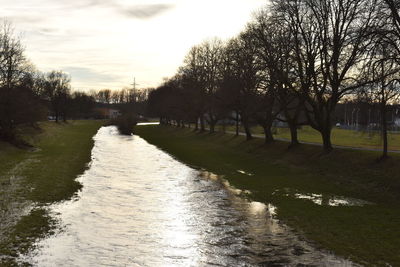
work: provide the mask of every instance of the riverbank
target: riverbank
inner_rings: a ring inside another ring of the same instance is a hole
[[[1,209],[0,218],[1,223],[0,230],[0,265],[5,266],[14,264],[15,257],[29,249],[35,239],[43,236],[51,231],[52,219],[48,216],[45,206],[51,203],[71,198],[81,187],[81,184],[75,181],[76,177],[84,171],[89,161],[93,144],[92,137],[102,125],[103,121],[73,121],[66,123],[42,122],[39,129],[29,128],[23,129],[23,138],[33,145],[33,149],[27,150],[19,149],[6,143],[0,143],[0,205]]]
[[[229,182],[237,188],[251,191],[250,199],[278,206],[278,217],[318,245],[360,263],[382,265],[388,263],[394,266],[400,266],[400,256],[397,251],[400,246],[400,213],[400,167],[398,163],[400,159],[399,155],[392,155],[391,159],[383,163],[375,163],[380,152],[337,150],[328,155],[322,155],[319,147],[304,145],[290,151],[287,150],[287,143],[276,142],[267,146],[263,144],[263,140],[253,140],[246,142],[243,137],[236,137],[232,135],[196,133],[192,130],[160,126],[138,126],[135,131],[149,142],[165,150],[187,164],[206,169],[220,175],[224,175]]]

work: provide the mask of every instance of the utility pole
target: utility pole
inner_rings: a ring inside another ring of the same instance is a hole
[[[139,84],[136,84],[136,79],[134,76],[134,80],[132,85],[133,87],[133,92],[134,102],[136,102],[136,86]]]
[[[136,79],[134,76],[134,81],[132,85],[133,85],[133,88],[135,94],[136,92]]]
[[[134,79],[133,84],[131,84],[133,87],[133,93],[136,94],[136,79],[134,76]]]

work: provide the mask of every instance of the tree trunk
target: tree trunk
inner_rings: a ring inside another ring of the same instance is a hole
[[[239,136],[239,113],[240,112],[236,111],[236,131],[235,135],[238,136]]]
[[[59,121],[59,115],[57,110],[55,113],[55,122],[58,123]]]
[[[386,103],[382,103],[381,110],[381,116],[382,134],[383,144],[382,159],[384,159],[388,157],[388,144],[387,129],[386,110]]]
[[[199,118],[197,117],[196,116],[195,127],[194,131],[198,131],[199,129]]]
[[[270,143],[274,141],[274,138],[272,133],[271,128],[270,126],[264,125],[263,129],[264,129],[265,138],[265,142],[266,144]]]
[[[291,142],[290,147],[291,147],[295,146],[299,144],[298,137],[297,124],[292,121],[288,121],[289,128],[290,130],[291,138]]]
[[[319,131],[321,135],[323,143],[323,152],[326,153],[330,153],[333,149],[333,147],[331,141],[331,132],[332,128],[331,119],[331,114],[332,114],[331,110],[334,110],[334,107],[328,107],[324,106],[324,107],[320,109],[316,112],[316,110],[314,110],[317,121],[315,129]]]
[[[205,131],[205,126],[204,115],[201,115],[200,118],[200,131],[203,132]]]
[[[249,125],[247,119],[244,119],[243,121],[243,125],[246,135],[246,140],[251,140],[253,138],[251,133]]]
[[[213,121],[211,121],[209,122],[210,130],[209,129],[210,133],[214,133],[215,131],[215,124],[217,124]]]
[[[323,141],[323,148],[324,152],[328,153],[332,151],[333,149],[331,141],[331,130],[330,126],[323,128],[321,132],[321,133]]]

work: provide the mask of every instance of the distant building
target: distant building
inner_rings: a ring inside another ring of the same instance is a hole
[[[97,114],[99,114],[102,118],[109,119],[114,119],[121,115],[120,111],[115,109],[105,108],[96,108],[95,110]]]
[[[114,119],[121,115],[120,111],[118,110],[113,109],[109,109],[109,117],[110,119]]]

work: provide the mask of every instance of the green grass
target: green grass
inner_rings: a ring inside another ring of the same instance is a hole
[[[199,168],[203,168],[225,177],[235,187],[252,191],[251,198],[257,201],[275,204],[278,208],[278,217],[321,247],[331,250],[338,254],[367,265],[384,265],[388,262],[394,266],[400,266],[400,228],[400,160],[400,156],[394,154],[388,161],[376,163],[379,152],[336,150],[325,156],[319,147],[303,145],[291,150],[287,150],[287,143],[279,142],[264,146],[262,138],[245,142],[244,137],[236,137],[232,135],[196,133],[191,130],[160,126],[138,126],[135,131],[142,137],[175,156],[183,162]],[[298,192],[323,194],[329,196],[334,195],[357,198],[372,202],[376,204],[360,207],[341,206],[337,207],[317,205],[308,200],[301,200],[274,193],[277,190],[283,190],[288,188]],[[238,173],[238,169],[255,174],[250,176]]]
[[[34,149],[29,151],[16,148],[6,143],[0,143],[0,202],[2,210],[1,217],[2,222],[0,238],[0,255],[7,255],[7,258],[0,259],[0,265],[15,265],[14,257],[19,253],[25,252],[29,249],[36,239],[48,234],[54,221],[47,215],[46,205],[51,203],[71,198],[81,187],[80,183],[75,181],[76,177],[84,171],[89,161],[93,144],[92,138],[103,123],[102,121],[72,121],[68,123],[45,122],[40,124],[40,129],[26,128],[20,130],[23,138],[34,145]],[[24,210],[32,204],[35,208],[25,215]]]
[[[380,133],[376,131],[374,132],[357,131],[353,130],[347,130],[334,127],[332,130],[332,143],[335,145],[343,146],[364,148],[381,149],[383,142]],[[320,133],[314,129],[309,126],[304,126],[298,130],[298,135],[299,141],[317,143],[322,143],[322,139]],[[388,133],[389,150],[400,150],[400,133]],[[290,140],[290,130],[287,128],[277,128],[274,136],[278,138],[284,138]],[[257,126],[252,128],[252,133],[262,135],[264,132],[262,127]],[[230,131],[235,131],[235,127],[230,126],[226,129]],[[243,128],[240,132],[244,132]]]

